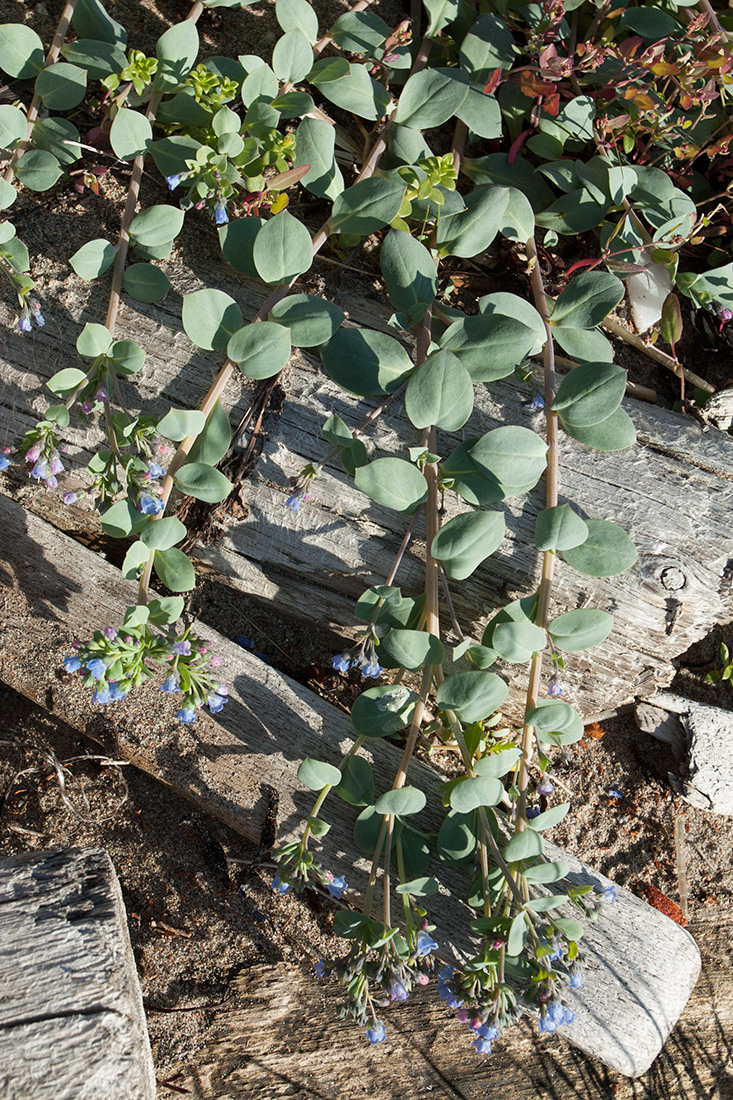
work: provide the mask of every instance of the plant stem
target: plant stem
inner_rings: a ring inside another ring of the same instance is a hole
[[[17,162],[30,145],[33,129],[41,103],[40,95],[35,91],[26,116],[27,122],[26,135],[16,147],[5,170],[4,179],[7,183],[12,181]],[[68,32],[74,10],[77,0],[67,0],[61,16],[51,45],[44,61],[44,69],[56,62],[61,47]]]

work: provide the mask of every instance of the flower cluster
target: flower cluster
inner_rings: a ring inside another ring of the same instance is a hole
[[[346,957],[340,960],[320,960],[315,967],[318,978],[333,976],[348,989],[348,1000],[339,1013],[342,1017],[349,1016],[362,1026],[370,1024],[365,1034],[370,1043],[377,1044],[387,1038],[383,1020],[377,1014],[377,1010],[406,1001],[415,986],[428,984],[433,968],[432,954],[439,946],[431,937],[427,923],[418,931],[413,929],[407,940],[395,935],[396,930],[392,929],[385,942],[378,942],[384,939],[384,926],[365,919],[362,934],[354,943]]]
[[[82,672],[86,686],[95,688],[92,701],[101,705],[123,699],[130,689],[138,686],[155,675],[148,662],[169,663],[169,672],[159,690],[167,694],[183,693],[182,705],[175,715],[183,724],[194,722],[197,708],[207,704],[211,713],[218,713],[228,701],[228,688],[214,673],[222,664],[220,656],[210,654],[202,640],[187,631],[180,637],[146,623],[141,626],[131,626],[119,631],[112,626],[96,632],[89,643],[74,642],[75,654],[62,660],[68,673]]]
[[[311,499],[310,487],[317,474],[316,468],[312,465],[308,465],[301,472],[298,478],[294,480],[294,492],[285,500],[285,506],[290,509],[293,513],[297,513],[301,505]]]
[[[376,647],[378,640],[371,628],[360,643],[351,649],[343,652],[332,657],[332,664],[334,669],[342,673],[347,673],[352,668],[358,668],[364,678],[378,678],[383,672],[376,655]]]
[[[23,455],[29,475],[39,481],[43,481],[48,490],[58,488],[58,475],[64,472],[65,468],[60,456],[59,448],[56,444],[56,438],[53,432],[41,433],[37,431],[29,434],[37,437],[28,447]]]
[[[272,887],[281,894],[292,892],[300,893],[308,885],[317,885],[323,887],[333,899],[340,900],[348,884],[343,876],[336,876],[329,870],[322,867],[308,850],[303,842],[295,842],[282,846],[273,857],[280,866],[280,874],[273,877]]]
[[[21,310],[17,325],[18,329],[21,333],[26,333],[32,331],[32,320],[39,329],[45,325],[45,320],[41,312],[41,303],[36,299],[23,296],[21,299]]]

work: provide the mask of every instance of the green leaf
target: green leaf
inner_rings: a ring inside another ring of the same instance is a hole
[[[465,424],[473,410],[474,398],[473,383],[468,372],[457,357],[446,349],[433,354],[414,372],[409,381],[405,395],[405,410],[414,427],[423,428],[433,425],[446,431],[456,431]]]
[[[390,26],[376,14],[368,11],[347,12],[339,17],[334,24],[331,31],[331,37],[339,48],[348,52],[367,55],[373,58],[375,50],[382,46],[392,32]]]
[[[500,230],[501,234],[509,239],[524,244],[534,234],[535,224],[534,212],[529,199],[522,191],[512,186],[509,190],[509,198]]]
[[[604,452],[611,452],[623,450],[632,446],[637,438],[632,420],[622,408],[618,408],[611,416],[599,423],[588,427],[579,427],[575,425],[566,424],[560,415],[561,423],[570,436],[586,446]]]
[[[56,423],[59,427],[64,428],[68,426],[70,419],[69,411],[64,404],[58,404],[47,407],[45,414],[45,419]]]
[[[332,338],[320,347],[320,355],[325,371],[334,382],[347,392],[361,396],[392,393],[406,381],[413,369],[413,365],[402,345],[389,335],[377,331],[358,328],[340,328]]]
[[[93,359],[108,352],[112,342],[112,337],[106,326],[96,323],[86,323],[77,339],[76,348],[80,355],[85,358]]]
[[[154,556],[153,567],[157,575],[165,586],[173,592],[180,592],[187,591],[195,587],[196,579],[193,566],[185,553],[177,548],[172,548],[165,550],[156,550]]]
[[[275,11],[277,21],[285,33],[297,28],[304,34],[311,46],[315,44],[318,39],[318,18],[310,3],[305,0],[276,0]]]
[[[587,520],[588,536],[583,544],[563,551],[563,559],[576,571],[588,576],[599,577],[615,576],[630,568],[636,562],[638,555],[636,549],[624,530],[612,522],[600,520]]]
[[[415,897],[427,897],[435,895],[439,890],[439,885],[436,879],[429,877],[421,877],[410,881],[398,884],[395,888],[396,893],[401,894],[406,894]]]
[[[530,829],[526,829],[516,834],[503,849],[504,859],[509,863],[516,863],[541,855],[544,849],[544,842],[541,834]]]
[[[193,343],[204,350],[220,350],[227,346],[230,339],[242,326],[243,320],[240,308],[232,298],[224,292],[213,288],[206,288],[183,297],[182,320],[184,330]]]
[[[241,93],[244,104],[248,107],[259,102],[269,103],[278,94],[279,84],[277,78],[270,66],[263,63],[254,68],[249,74],[243,83]]]
[[[0,211],[9,208],[15,201],[17,197],[17,190],[9,183],[0,177]]]
[[[319,86],[328,82],[339,80],[350,73],[350,64],[347,59],[339,57],[327,57],[315,62],[308,76],[308,81]]]
[[[673,345],[679,342],[683,331],[683,323],[678,295],[671,293],[665,299],[663,304],[660,328],[663,340]]]
[[[506,950],[507,955],[511,957],[516,957],[520,955],[523,949],[525,939],[528,929],[527,919],[524,913],[520,911],[513,919],[511,923],[507,939]]]
[[[505,700],[508,692],[508,685],[500,677],[487,671],[477,670],[447,676],[439,688],[437,695],[438,706],[442,709],[454,710],[462,723],[481,722],[495,712]]]
[[[570,808],[570,802],[557,805],[540,814],[528,822],[530,828],[540,831],[553,827],[563,820]]]
[[[290,334],[287,329],[271,321],[264,321],[246,325],[232,336],[227,346],[228,358],[237,363],[242,373],[247,377],[255,379],[268,378],[278,373],[287,365],[291,352]]]
[[[43,69],[36,80],[35,89],[47,110],[67,111],[77,106],[84,98],[86,91],[87,75],[85,69],[61,60]]]
[[[520,365],[536,343],[536,331],[519,320],[494,313],[468,316],[452,324],[446,331],[440,341],[442,347],[452,351],[461,361],[475,382],[493,381],[507,376]]]
[[[374,799],[374,778],[372,766],[367,760],[359,756],[352,756],[346,760],[343,767],[341,780],[335,788],[336,793],[349,804],[355,806],[371,805]]]
[[[504,794],[503,784],[497,778],[481,776],[462,778],[450,791],[450,805],[452,809],[459,813],[467,814],[479,808],[498,805]]]
[[[141,513],[136,509],[130,499],[126,498],[115,503],[102,515],[100,520],[102,528],[106,534],[116,538],[126,537],[135,534],[148,524],[149,518]]]
[[[597,329],[585,329],[562,326],[558,326],[551,331],[555,341],[569,357],[581,363],[592,362],[612,362],[614,353],[610,341]]]
[[[350,234],[366,235],[375,231],[390,223],[399,211],[405,191],[405,184],[386,178],[373,177],[357,183],[341,193],[334,202],[331,219],[331,231]]]
[[[236,270],[251,277],[256,277],[257,271],[254,261],[254,244],[260,230],[265,223],[265,219],[258,217],[243,217],[232,220],[229,224],[220,227],[218,231],[222,254],[229,264]]]
[[[143,529],[140,540],[148,550],[158,550],[165,551],[175,546],[185,538],[187,530],[184,524],[175,516],[164,516],[151,522]]]
[[[404,667],[412,672],[426,665],[436,666],[442,663],[444,656],[443,645],[437,637],[425,631],[404,629],[391,629],[381,641],[378,648],[379,660],[384,667],[391,668]]]
[[[599,204],[584,187],[562,196],[547,207],[540,213],[536,213],[536,224],[559,234],[576,235],[590,231],[600,225],[608,209],[608,203]]]
[[[535,546],[539,551],[554,550],[565,550],[578,546],[586,540],[589,532],[587,524],[567,505],[559,505],[542,511],[537,518],[535,529]]]
[[[512,770],[522,754],[520,748],[514,745],[507,745],[506,747],[492,751],[474,764],[474,769],[477,774],[498,778],[502,777]]]
[[[578,713],[568,704],[543,699],[540,704],[527,711],[524,718],[524,723],[529,726],[533,726],[540,734],[563,732],[574,727],[579,719]]]
[[[436,842],[436,850],[440,859],[448,863],[459,864],[473,858],[477,842],[475,830],[475,813],[461,814],[454,811],[450,811],[441,825]]]
[[[44,64],[44,54],[42,41],[35,31],[23,24],[5,23],[2,27],[2,37],[0,41],[0,68],[11,78],[27,79],[35,76]]]
[[[3,104],[0,108],[0,148],[11,148],[26,136],[26,118],[22,111],[9,104]]]
[[[425,479],[420,471],[412,464],[402,459],[394,457],[385,457],[373,461],[358,469],[355,476],[356,487],[377,503],[400,512],[411,514],[426,498],[427,492]]]
[[[167,414],[158,422],[157,431],[167,439],[178,442],[190,435],[197,435],[203,430],[206,420],[204,413],[199,410],[188,410],[171,408]]]
[[[503,513],[497,512],[481,512],[466,512],[455,517],[442,526],[433,540],[431,551],[434,557],[442,562],[446,575],[451,579],[462,580],[471,575],[486,558],[493,554],[504,538],[505,528]]]
[[[114,342],[108,350],[108,354],[111,365],[118,374],[127,376],[138,372],[144,365],[146,354],[142,347],[130,340],[120,340]]]
[[[126,608],[123,618],[123,627],[129,629],[144,625],[150,619],[150,611],[149,606],[138,605]]]
[[[66,43],[62,46],[60,51],[66,60],[86,70],[88,78],[92,80],[101,80],[114,73],[118,73],[127,66],[127,60],[124,51],[114,43],[90,39],[79,39],[72,43]]]
[[[72,268],[79,277],[86,280],[93,280],[106,271],[114,262],[116,255],[116,249],[109,241],[101,238],[89,241],[76,251],[69,261]]]
[[[329,786],[337,786],[341,780],[341,773],[340,769],[329,763],[306,757],[301,763],[298,769],[297,776],[300,782],[309,789],[315,791],[320,791]]]
[[[524,663],[532,657],[533,653],[538,652],[545,648],[546,642],[544,631],[532,623],[526,622],[504,622],[496,625],[492,637],[492,647],[501,658],[511,663]]]
[[[203,431],[195,441],[189,453],[189,461],[194,462],[200,462],[212,466],[216,465],[226,455],[231,442],[231,428],[228,417],[221,405],[220,401],[217,401],[208,417]]]
[[[567,876],[571,869],[569,864],[558,861],[559,862],[542,863],[526,868],[522,873],[525,880],[532,883],[550,884],[561,880]]]
[[[426,806],[426,796],[421,789],[410,786],[405,786],[401,788],[391,790],[383,794],[375,803],[375,809],[377,813],[383,815],[388,814],[400,816],[408,816],[419,812]]]
[[[469,130],[475,135],[488,139],[500,138],[502,131],[502,119],[499,104],[495,96],[485,94],[481,84],[470,84],[465,99],[456,112],[456,117],[465,123]],[[532,217],[532,225],[535,223]]]
[[[150,557],[151,550],[140,541],[136,541],[130,546],[124,558],[121,570],[123,578],[127,580],[137,580],[140,569],[146,565]]]
[[[567,895],[553,895],[531,898],[525,902],[525,908],[535,913],[541,913],[548,912],[560,907],[568,902]]]
[[[58,372],[47,382],[47,386],[51,392],[60,395],[70,393],[86,381],[86,374],[82,371],[76,368],[65,368]]]
[[[291,91],[278,96],[272,102],[271,106],[279,112],[282,118],[286,119],[295,118],[301,118],[316,108],[311,96],[306,93],[295,91]]]
[[[393,228],[384,240],[380,254],[380,263],[390,299],[395,310],[405,313],[414,322],[420,322],[436,296],[438,285],[437,271],[432,257],[427,248],[408,233]],[[348,190],[342,197],[349,195]]]
[[[152,127],[150,122],[143,113],[122,107],[116,114],[110,130],[110,142],[115,153],[120,159],[128,161],[148,151],[152,142]]]
[[[22,154],[17,163],[15,170],[15,175],[24,186],[33,191],[45,191],[50,189],[60,178],[62,171],[58,161],[49,151],[34,149]]]
[[[487,507],[503,499],[504,494],[495,481],[486,479],[470,458],[470,449],[479,441],[474,437],[469,437],[455,449],[449,457],[440,466],[441,478],[451,482],[453,491],[463,499],[474,506]]]
[[[585,272],[575,277],[562,292],[557,299],[552,310],[550,321],[551,326],[561,325],[589,329],[598,326],[623,298],[625,292],[623,283],[612,274],[605,272]]]
[[[459,0],[424,0],[424,5],[429,17],[429,24],[425,33],[428,39],[438,35],[440,31],[455,20],[458,15],[460,8]]]
[[[403,685],[387,684],[368,689],[357,697],[351,709],[351,721],[357,733],[368,738],[385,736],[403,729],[411,720],[418,694]]]
[[[127,268],[123,275],[123,285],[126,291],[136,300],[148,303],[160,301],[165,297],[170,289],[170,283],[163,271],[151,264],[143,263],[137,263]]]
[[[402,91],[394,121],[399,124],[422,130],[440,126],[454,116],[468,94],[468,77],[461,70],[444,68],[429,68],[415,74],[409,78]]]
[[[547,446],[536,433],[526,428],[507,425],[487,432],[470,450],[470,457],[483,475],[493,481],[507,494],[513,487],[532,485],[541,477],[545,469]]]
[[[156,42],[156,55],[159,62],[152,87],[157,91],[179,86],[183,82],[195,63],[199,50],[199,36],[194,20],[184,20],[166,30]]]
[[[376,121],[386,113],[391,103],[390,95],[383,85],[373,79],[364,65],[356,63],[350,65],[349,73],[339,79],[323,81],[321,69],[314,78],[315,66],[309,75],[309,80],[316,85],[324,96],[339,107],[369,121]]]
[[[261,278],[271,285],[284,283],[310,269],[313,261],[312,243],[310,235],[305,225],[287,212],[283,211],[267,221],[258,233],[253,246],[253,256],[256,269]]]
[[[549,722],[543,722],[541,727],[537,726],[538,737],[544,742],[555,745],[568,745],[578,742],[584,735],[584,727],[581,717],[574,708],[568,707],[559,713],[555,708],[559,705],[550,699],[540,699],[532,713],[534,721],[538,712],[545,709],[549,710],[553,719]],[[546,727],[563,725],[561,729],[550,729]]]
[[[126,31],[120,24],[110,17],[99,0],[77,0],[72,17],[72,24],[79,37],[97,40],[118,45],[124,49],[127,41]]]
[[[297,130],[296,158],[293,167],[300,168],[310,164],[310,169],[300,181],[304,188],[319,197],[334,200],[344,189],[343,176],[335,161],[335,127],[320,119],[304,118]]]
[[[353,912],[346,910],[341,910],[336,913],[333,923],[335,934],[343,938],[350,939],[360,938],[365,930],[369,923],[369,919],[362,914]]]
[[[276,75],[281,82],[288,82],[297,83],[305,78],[311,69],[313,62],[313,52],[312,47],[305,35],[298,29],[293,29],[285,33],[276,43],[272,57],[272,67]]]
[[[473,257],[484,251],[491,243],[503,225],[510,196],[509,188],[488,185],[475,188],[469,195],[465,196],[466,210],[461,213],[440,220],[437,231],[437,246],[441,255],[455,255],[461,257]]]
[[[52,154],[62,167],[67,167],[77,161],[81,157],[80,135],[75,125],[64,118],[50,116],[35,122],[32,133],[32,143],[35,148],[44,150]]]
[[[613,363],[586,363],[575,368],[563,379],[552,405],[553,410],[561,415],[563,422],[575,427],[587,427],[601,422],[613,414],[619,406],[624,396],[627,377],[626,371]]]
[[[174,239],[182,230],[184,219],[184,211],[177,207],[166,205],[153,205],[134,217],[130,227],[130,237],[137,243],[145,247],[153,247],[165,245]]]
[[[578,921],[572,918],[555,917],[554,922],[562,933],[571,941],[577,941],[581,939],[584,932],[583,925]]]
[[[472,81],[483,85],[497,68],[508,69],[512,67],[517,53],[511,32],[505,20],[494,14],[488,13],[480,15],[462,41],[459,56],[461,68],[471,77]]]
[[[232,490],[232,484],[220,471],[203,463],[195,463],[191,462],[183,466],[176,474],[174,480],[178,488],[186,494],[209,503],[218,503],[224,500]]]
[[[294,347],[313,347],[325,343],[333,337],[345,319],[344,313],[333,303],[325,299],[307,294],[288,295],[276,304],[270,312],[269,319],[290,329],[290,337]]]
[[[611,615],[603,611],[592,609],[579,609],[562,614],[549,624],[548,631],[555,646],[564,651],[579,652],[599,644],[607,638],[613,628],[613,619]]]
[[[195,160],[198,150],[202,147],[201,143],[186,135],[173,135],[154,142],[150,147],[150,151],[158,171],[165,177],[180,174],[188,170],[186,160]]]
[[[165,626],[173,624],[179,619],[183,611],[184,605],[184,601],[182,597],[177,596],[175,597],[167,597],[151,600],[148,606],[150,616],[150,620],[160,626]]]

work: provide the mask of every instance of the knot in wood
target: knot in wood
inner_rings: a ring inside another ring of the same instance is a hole
[[[680,590],[686,586],[686,577],[682,570],[677,567],[667,567],[662,572],[660,576],[661,583],[665,589],[672,591]]]

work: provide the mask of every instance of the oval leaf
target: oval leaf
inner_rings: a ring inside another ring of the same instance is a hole
[[[177,548],[172,548],[165,550],[156,550],[154,558],[154,569],[163,584],[173,592],[181,592],[191,590],[195,585],[196,580],[193,566],[185,553]]]
[[[560,615],[549,624],[548,631],[554,644],[563,651],[579,652],[599,644],[607,638],[613,627],[613,617],[605,612],[593,609],[579,609]]]
[[[158,432],[167,439],[178,442],[190,435],[197,435],[203,430],[206,420],[205,414],[199,410],[187,410],[171,408],[167,414],[159,421],[157,428]]]
[[[535,546],[539,551],[571,549],[581,544],[587,539],[589,531],[587,524],[567,505],[559,505],[542,511],[538,516],[535,527]]]
[[[361,693],[354,702],[351,711],[351,721],[358,734],[367,737],[379,737],[402,730],[411,720],[417,696],[415,692],[403,685],[390,685],[377,686]]]
[[[505,700],[508,692],[508,685],[498,676],[483,669],[448,676],[438,688],[437,701],[440,708],[455,711],[460,721],[464,723],[481,722],[495,712]]]
[[[406,816],[420,812],[426,806],[426,796],[421,789],[410,786],[391,790],[382,795],[375,803],[376,812],[382,815],[389,814],[401,816]]]
[[[389,335],[371,330],[356,328],[340,328],[335,336],[320,347],[320,356],[327,374],[340,387],[350,393],[363,396],[391,393],[402,385],[413,369],[413,365],[403,346]]]
[[[625,392],[627,376],[624,369],[611,362],[585,363],[575,368],[563,379],[552,405],[553,410],[562,416],[563,423],[583,428],[598,423],[610,417],[620,405]]]
[[[344,313],[332,302],[309,294],[291,295],[277,303],[269,313],[270,320],[289,328],[292,344],[297,347],[310,347],[324,344],[334,336],[345,319]]]
[[[477,776],[463,779],[452,788],[450,796],[450,804],[452,809],[459,813],[467,814],[481,807],[490,807],[498,805],[504,795],[504,788],[499,779],[485,776]]]
[[[374,461],[358,468],[355,475],[355,486],[377,503],[400,512],[411,513],[426,499],[427,493],[425,478],[417,468],[405,460],[393,457],[386,457]]]
[[[116,255],[116,249],[109,241],[100,238],[89,241],[74,253],[69,262],[72,268],[79,277],[85,280],[93,280],[106,271],[114,262]]]
[[[115,153],[120,159],[128,161],[148,151],[152,142],[153,137],[151,124],[144,114],[122,107],[116,114],[110,130],[110,142]]]
[[[622,528],[612,522],[600,520],[587,520],[588,536],[581,545],[563,551],[563,559],[576,571],[588,576],[599,577],[609,577],[618,575],[631,567],[637,560],[638,554],[630,538]]]
[[[312,241],[306,226],[288,213],[284,211],[269,219],[262,227],[258,233],[253,246],[253,257],[255,266],[260,277],[269,284],[278,284],[287,282],[310,268],[313,260]]]
[[[188,463],[177,472],[174,479],[177,486],[181,491],[197,499],[212,503],[218,503],[226,499],[233,487],[231,482],[218,470],[203,463]]]
[[[441,664],[444,657],[443,645],[437,637],[425,631],[405,629],[391,629],[381,641],[378,648],[379,661],[382,665],[389,668],[403,667],[411,671],[417,670],[425,665],[435,666]]]
[[[205,350],[222,350],[234,334],[241,329],[243,320],[240,308],[229,295],[217,289],[208,288],[183,296],[182,321],[184,329],[194,344]]]
[[[422,428],[433,426],[449,431],[456,431],[465,424],[473,410],[474,398],[472,378],[459,359],[447,349],[431,355],[415,372],[410,379],[405,396],[405,408],[408,416],[415,427]]]
[[[227,346],[227,355],[232,361],[236,362],[244,375],[254,379],[268,378],[278,373],[287,365],[291,352],[291,345],[289,333],[287,329],[273,322],[264,321],[245,326],[233,335]]]
[[[443,526],[433,540],[431,551],[434,557],[442,562],[446,575],[452,579],[462,580],[471,575],[481,563],[496,550],[504,538],[505,526],[503,514],[498,512],[469,512],[455,517]]]
[[[509,863],[518,862],[541,855],[544,849],[544,842],[541,834],[530,829],[525,829],[512,838],[503,850],[504,859]]]
[[[331,220],[331,232],[364,235],[375,232],[392,221],[399,211],[405,191],[405,184],[390,179],[372,177],[355,184],[338,195],[333,205]]]
[[[329,763],[306,757],[301,763],[298,769],[297,775],[300,782],[310,790],[319,791],[328,786],[337,786],[341,780],[341,773],[340,769]]]

